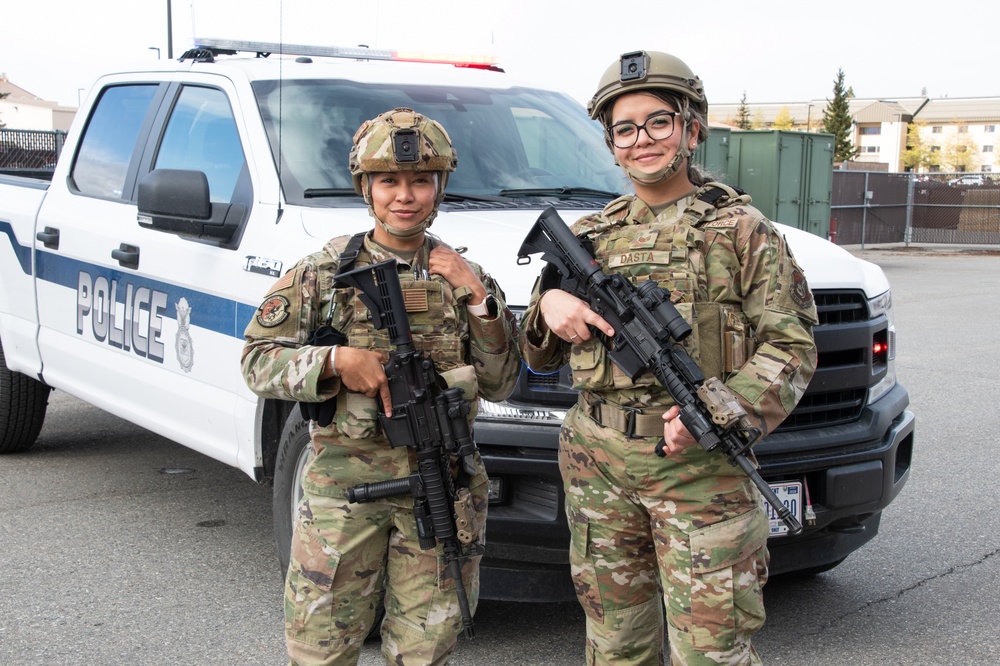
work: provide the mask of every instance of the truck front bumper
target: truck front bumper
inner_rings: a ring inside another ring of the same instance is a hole
[[[915,417],[907,408],[909,394],[898,384],[878,402],[865,408],[861,418],[848,424],[817,429],[774,433],[755,447],[763,478],[770,482],[804,480],[816,517],[798,536],[774,536],[769,541],[771,575],[818,569],[838,562],[873,538],[878,530],[881,511],[896,497],[908,478],[913,449]],[[490,503],[486,534],[486,552],[481,567],[481,598],[496,600],[554,602],[575,599],[569,572],[568,550],[569,533],[563,506],[564,497],[557,459],[559,424],[485,421],[476,423],[475,436],[497,495]]]

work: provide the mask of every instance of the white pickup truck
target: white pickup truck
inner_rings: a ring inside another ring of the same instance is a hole
[[[177,60],[110,72],[96,82],[76,118],[50,181],[0,175],[0,454],[26,451],[39,435],[51,386],[241,470],[260,483],[273,484],[275,534],[280,561],[286,562],[299,475],[307,454],[307,432],[293,403],[259,399],[246,388],[238,368],[244,328],[266,290],[292,263],[333,237],[370,226],[367,208],[353,190],[346,163],[352,135],[361,122],[395,106],[409,106],[443,123],[460,157],[433,230],[491,270],[516,311],[523,311],[540,264],[517,265],[516,251],[539,213],[552,204],[567,221],[601,208],[626,182],[606,149],[600,129],[567,95],[515,80],[491,65],[409,62],[390,52],[205,40]],[[782,428],[755,447],[766,479],[807,527],[792,537],[775,518],[771,544],[773,572],[829,570],[876,534],[881,515],[908,478],[915,420],[893,370],[895,341],[889,286],[881,270],[816,236],[781,226],[807,275],[819,309],[819,369],[804,399]],[[566,528],[556,456],[558,425],[574,397],[563,373],[539,375],[523,370],[515,394],[503,404],[483,404],[474,432],[491,478],[491,503],[482,593],[485,598],[516,600],[571,599]]]

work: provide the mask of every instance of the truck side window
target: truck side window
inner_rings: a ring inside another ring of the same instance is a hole
[[[211,202],[230,203],[238,179],[245,166],[245,158],[232,111],[225,93],[216,89],[194,86],[186,86],[181,89],[168,121],[154,164],[154,168],[184,169],[203,171],[208,178]]]
[[[151,85],[126,85],[110,87],[103,91],[85,128],[71,175],[72,180],[79,193],[93,197],[120,199],[130,163],[134,153],[138,137],[158,86]]]

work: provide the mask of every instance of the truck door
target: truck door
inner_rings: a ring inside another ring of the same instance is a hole
[[[42,308],[40,342],[46,379],[105,409],[227,463],[237,465],[237,435],[234,415],[237,391],[246,390],[238,368],[243,328],[250,315],[233,294],[241,277],[244,262],[238,251],[242,231],[254,212],[253,187],[229,92],[222,87],[174,82],[155,85],[113,85],[103,89],[77,149],[70,177],[70,201],[50,210],[39,224],[59,229],[59,248],[42,252],[47,262],[40,262],[39,301],[53,304]],[[140,179],[154,169],[201,170],[207,177],[213,206],[239,205],[241,226],[230,240],[199,241],[139,224],[136,198]]]

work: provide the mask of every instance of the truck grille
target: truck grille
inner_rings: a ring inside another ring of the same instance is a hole
[[[858,419],[866,403],[868,387],[872,380],[872,364],[871,346],[875,327],[884,323],[869,320],[867,300],[863,292],[851,290],[818,290],[813,292],[819,323],[814,330],[818,351],[817,371],[808,389],[792,413],[775,431],[779,432],[824,427],[852,422]]]
[[[842,290],[824,290],[813,292],[820,325],[842,324],[863,321],[868,317],[867,302],[862,292]]]

